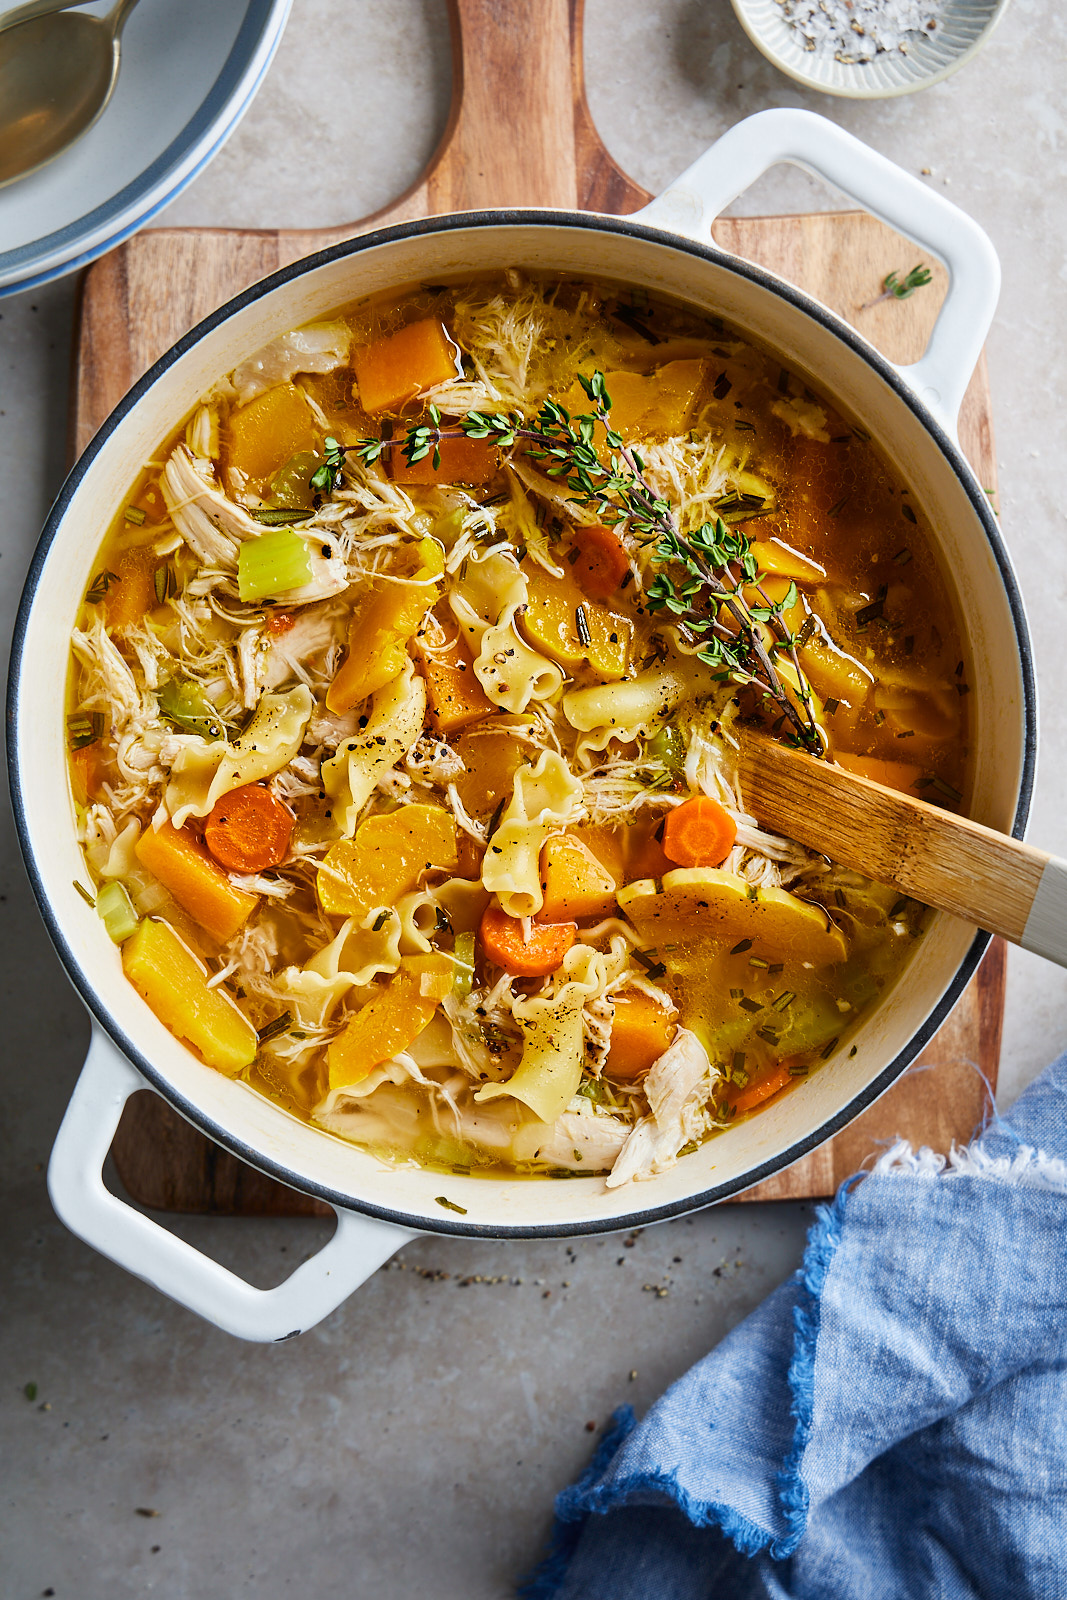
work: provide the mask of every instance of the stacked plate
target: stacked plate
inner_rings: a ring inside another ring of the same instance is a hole
[[[87,264],[142,227],[187,186],[220,149],[253,100],[281,38],[292,0],[149,0],[135,9],[122,35],[122,66],[115,92],[103,116],[85,136],[44,169],[0,191],[0,295],[36,286]],[[85,9],[103,15],[110,7],[101,3]]]

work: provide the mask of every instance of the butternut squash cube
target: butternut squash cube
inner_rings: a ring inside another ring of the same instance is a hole
[[[703,933],[731,946],[746,939],[758,955],[809,961],[818,966],[844,961],[848,949],[845,937],[822,907],[775,888],[757,888],[735,874],[714,868],[678,868],[664,875],[659,892],[653,880],[641,880],[627,886],[617,895],[620,908],[649,939]]]
[[[418,549],[422,563],[411,582],[382,579],[366,585],[355,604],[349,626],[348,651],[325,696],[328,709],[335,713],[344,713],[397,676],[403,668],[410,640],[416,635],[428,608],[434,604],[438,592],[434,581],[443,571],[443,555],[435,540],[423,539]]]
[[[891,789],[918,794],[916,783],[924,770],[918,765],[842,751],[834,751],[834,758],[837,764],[848,770]]]
[[[124,973],[158,1018],[172,1033],[194,1045],[207,1064],[232,1077],[249,1065],[257,1053],[258,1041],[255,1029],[221,987],[209,988],[206,969],[165,922],[145,918],[121,949]]]
[[[439,445],[439,464],[434,466],[433,451],[415,463],[408,463],[400,451],[391,451],[390,472],[394,481],[401,484],[459,484],[482,485],[491,482],[500,469],[499,449],[489,440],[463,438],[444,438]]]
[[[462,371],[458,349],[439,320],[430,318],[410,324],[355,352],[353,360],[359,401],[364,411],[371,414],[397,410],[420,394],[459,375]]]
[[[707,362],[697,359],[669,361],[649,374],[618,370],[605,373],[605,385],[612,402],[610,423],[625,439],[675,435],[685,432],[691,426],[698,396],[706,376]],[[580,384],[576,382],[561,401],[572,415],[591,414],[593,408]]]
[[[563,833],[548,838],[540,854],[540,870],[543,904],[535,919],[542,922],[557,923],[610,916],[615,910],[616,884],[592,851],[577,837]]]
[[[379,992],[353,1016],[341,1033],[332,1042],[326,1051],[330,1090],[361,1082],[374,1068],[408,1048],[431,1021],[439,1005],[451,989],[455,967],[448,956],[433,954],[405,959],[396,973],[380,986]]]
[[[119,558],[114,569],[118,582],[109,584],[104,602],[107,624],[110,629],[116,630],[140,624],[147,613],[155,608],[154,572],[161,560],[151,548],[142,546],[126,550]]]
[[[364,821],[352,839],[342,839],[326,853],[318,878],[318,894],[326,914],[362,918],[377,908],[393,905],[397,899],[415,888],[423,872],[434,866],[454,870],[458,864],[456,826],[451,814],[440,807],[409,804],[385,815],[373,816]]]
[[[585,667],[600,681],[614,681],[624,677],[628,666],[634,628],[629,619],[586,597],[568,566],[562,577],[556,578],[537,565],[526,563],[524,567],[528,588],[528,607],[516,620],[528,643],[570,672]]]
[[[769,602],[779,604],[785,601],[794,580],[787,576],[770,574],[763,577],[760,584],[746,584],[743,588],[744,599],[750,607],[764,607]],[[791,633],[795,633],[803,623],[807,614],[804,603],[798,594],[793,604],[782,612],[783,621]]]
[[[234,936],[258,904],[258,897],[235,887],[204,846],[188,828],[177,829],[167,821],[159,830],[149,827],[142,833],[135,847],[137,857],[199,925],[217,941],[224,943]]]
[[[301,390],[291,382],[274,386],[232,414],[227,425],[224,445],[226,465],[243,473],[251,485],[263,490],[275,473],[297,453],[314,451],[320,443],[321,431],[314,413]]]
[[[496,708],[486,695],[474,671],[472,654],[456,625],[445,623],[446,643],[431,648],[424,632],[420,630],[416,647],[427,688],[428,715],[435,732],[443,738],[494,712]]]
[[[799,583],[813,583],[826,578],[826,569],[811,557],[806,556],[778,538],[773,537],[765,540],[751,540],[750,550],[756,560],[760,571],[790,578]]]
[[[530,758],[530,747],[523,742],[521,735],[526,725],[509,723],[506,718],[494,718],[460,735],[453,747],[467,769],[456,780],[456,789],[465,808],[475,817],[491,817],[502,799],[512,796],[514,775]]]
[[[802,666],[812,685],[822,698],[832,697],[857,709],[864,703],[873,683],[872,674],[858,662],[839,648],[815,636],[802,646],[798,652]]]
[[[672,1013],[638,990],[624,990],[614,996],[614,1014],[609,1049],[604,1069],[609,1076],[622,1081],[631,1081],[645,1073],[668,1048],[676,1031],[676,1022]]]

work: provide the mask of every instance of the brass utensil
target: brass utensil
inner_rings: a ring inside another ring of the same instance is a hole
[[[69,4],[60,10],[61,0],[35,0],[0,19],[0,188],[35,171],[54,159],[96,122],[110,98],[120,69],[121,31],[137,0],[120,0],[105,18],[77,14]]]

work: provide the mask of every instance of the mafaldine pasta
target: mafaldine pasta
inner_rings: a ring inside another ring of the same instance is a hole
[[[67,728],[74,813],[90,891],[128,979],[158,1018],[203,1061],[314,1125],[382,1157],[456,1171],[593,1176],[612,1187],[658,1174],[733,1122],[804,1086],[899,976],[922,942],[926,908],[758,826],[737,783],[738,750],[753,726],[937,804],[958,805],[966,778],[968,673],[953,608],[920,507],[866,432],[808,384],[715,317],[619,284],[513,271],[341,307],[330,319],[281,335],[220,380],[139,472],[102,545],[73,639]]]

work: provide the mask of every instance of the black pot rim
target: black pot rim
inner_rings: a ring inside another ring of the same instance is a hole
[[[815,1131],[748,1173],[669,1203],[637,1208],[627,1214],[562,1224],[491,1225],[418,1216],[353,1198],[296,1174],[245,1143],[174,1088],[115,1021],[83,973],[46,891],[31,847],[19,747],[18,694],[26,632],[41,573],[52,544],[88,468],[125,417],[178,359],[236,312],[317,267],[389,243],[435,233],[514,226],[580,229],[629,235],[705,260],[777,295],[833,333],[891,387],[929,433],[959,480],[982,526],[1008,600],[1015,632],[1023,691],[1024,750],[1012,835],[1022,838],[1030,808],[1036,768],[1037,704],[1031,642],[1020,590],[992,510],[957,445],[893,366],[840,318],[796,288],[763,268],[696,241],[623,217],[558,210],[499,209],[458,213],[392,225],[332,246],[282,268],[255,283],[197,324],[151,366],[110,414],[66,478],[47,519],[29,569],[14,627],[7,701],[7,738],[11,794],[17,830],[31,885],[51,939],[69,977],[93,1018],[147,1081],[183,1117],[236,1157],[279,1181],[342,1210],[356,1211],[405,1229],[478,1238],[569,1237],[626,1230],[690,1213],[727,1199],[784,1170],[848,1125],[905,1071],[949,1015],[982,958],[992,936],[979,931],[941,1000],[904,1048],[877,1077]]]

